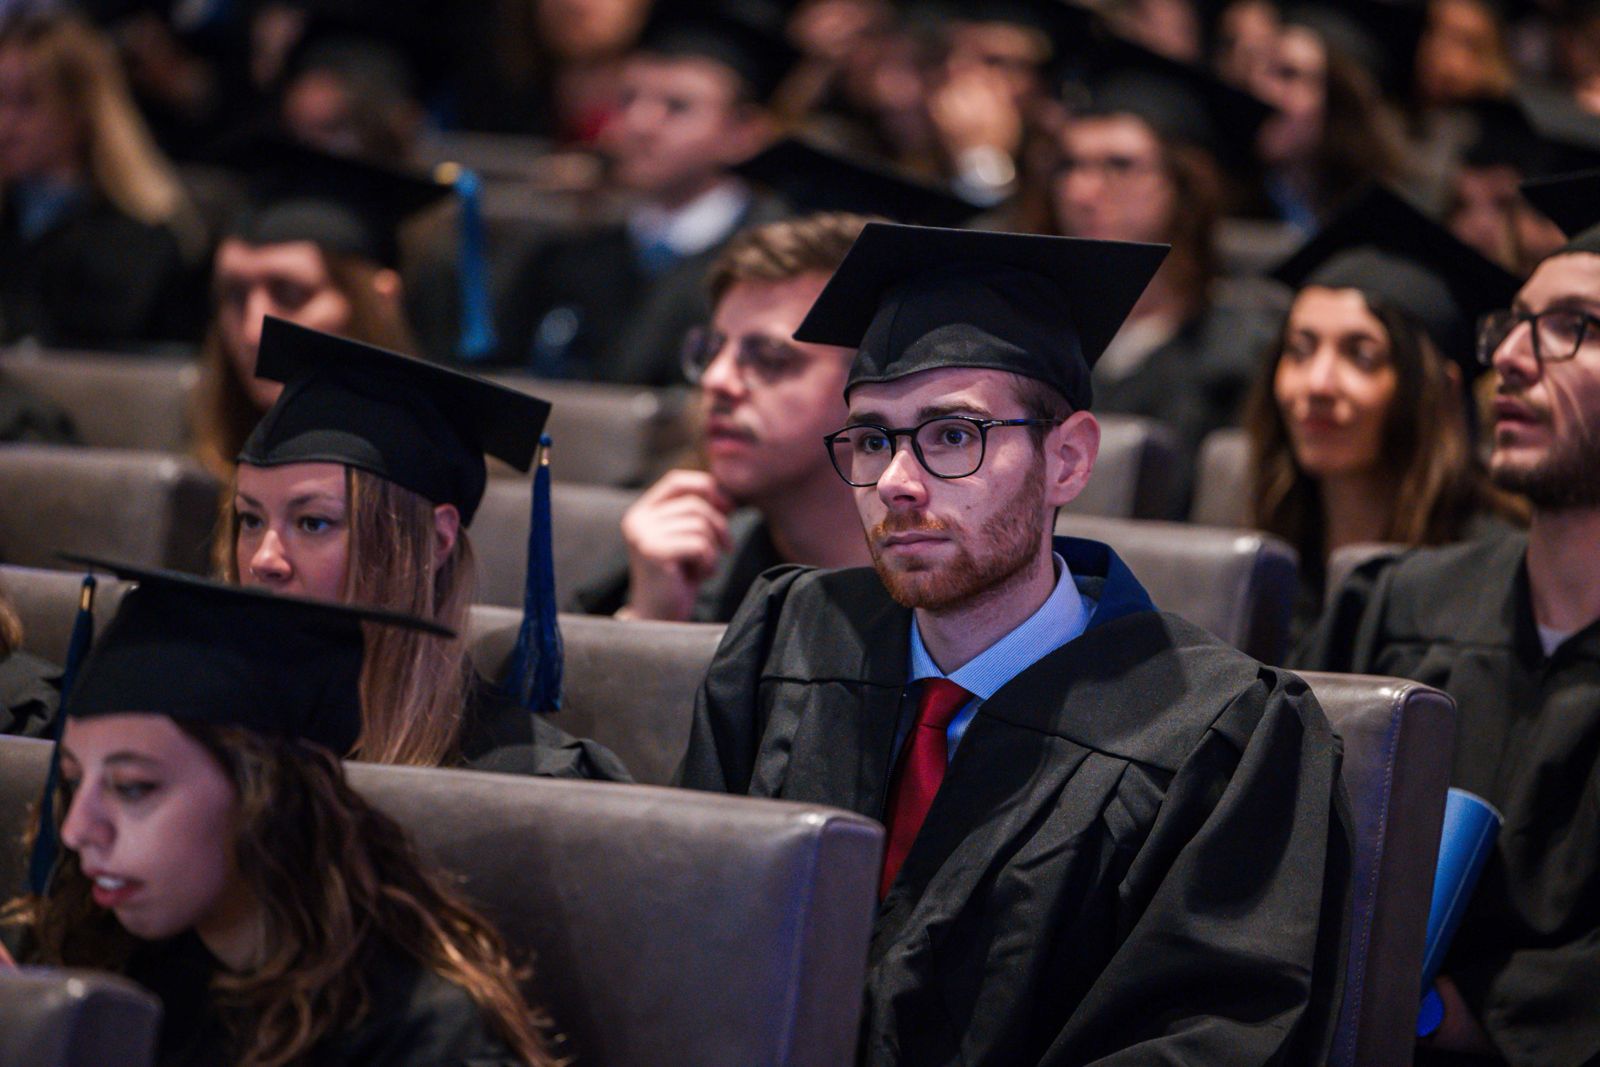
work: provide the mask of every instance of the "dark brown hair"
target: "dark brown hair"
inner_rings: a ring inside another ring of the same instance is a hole
[[[1385,104],[1377,84],[1365,68],[1319,35],[1324,45],[1326,59],[1322,133],[1312,162],[1317,183],[1314,208],[1324,216],[1372,181],[1392,181],[1402,176],[1398,121]]]
[[[370,805],[346,783],[339,761],[319,747],[231,729],[179,721],[178,725],[207,749],[233,784],[238,798],[233,855],[241,878],[265,913],[266,957],[249,973],[217,975],[211,990],[234,1035],[242,1067],[276,1067],[301,1060],[320,1043],[359,1023],[370,1006],[365,976],[379,948],[392,948],[466,991],[496,1034],[528,1065],[555,1064],[543,1031],[548,1022],[528,1008],[518,988],[524,973],[514,966],[498,933],[443,876],[420,858],[400,825]],[[137,944],[108,911],[95,906],[74,853],[67,851],[47,896],[14,899],[5,911],[7,923],[29,925],[38,962],[121,971]],[[63,789],[56,808],[64,812],[68,799]]]
[[[734,285],[744,282],[783,282],[807,273],[833,274],[870,218],[846,213],[818,213],[754,227],[742,231],[732,239],[707,272],[706,286],[713,305],[719,302]]]
[[[1491,486],[1472,449],[1461,388],[1428,335],[1401,309],[1363,294],[1368,307],[1384,328],[1397,378],[1395,393],[1386,413],[1380,451],[1392,491],[1393,508],[1382,540],[1407,545],[1442,544],[1462,537],[1471,518],[1489,512],[1514,520],[1522,515],[1514,499]],[[1272,358],[1267,360],[1245,403],[1244,425],[1250,441],[1251,483],[1248,521],[1256,528],[1281,536],[1295,546],[1308,573],[1320,573],[1326,556],[1325,521],[1317,480],[1299,467],[1273,388],[1288,329],[1287,317]]]

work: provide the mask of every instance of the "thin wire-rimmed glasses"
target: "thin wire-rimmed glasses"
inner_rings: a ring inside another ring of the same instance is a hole
[[[808,357],[792,345],[779,339],[752,334],[738,337],[734,362],[747,383],[752,379],[770,385],[799,373],[807,365]],[[698,326],[688,331],[680,350],[680,362],[686,378],[691,384],[698,385],[710,365],[728,342],[727,336],[708,327]]]
[[[940,416],[909,428],[892,428],[869,424],[853,425],[823,437],[832,462],[840,477],[851,486],[862,488],[875,486],[893,460],[896,439],[903,437],[910,438],[913,453],[923,468],[940,479],[955,479],[970,476],[980,468],[986,452],[987,434],[993,428],[1055,425],[1057,420],[1037,418],[1005,419],[981,419],[963,416]]]
[[[1482,366],[1491,366],[1496,352],[1515,329],[1523,323],[1530,323],[1533,352],[1538,363],[1559,362],[1574,358],[1585,339],[1594,331],[1600,331],[1600,318],[1580,309],[1555,308],[1532,314],[1504,309],[1489,312],[1480,317],[1477,338],[1477,359]]]

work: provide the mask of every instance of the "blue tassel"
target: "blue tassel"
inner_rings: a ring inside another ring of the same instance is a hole
[[[507,674],[505,689],[522,707],[534,712],[554,712],[560,709],[563,666],[563,647],[558,625],[553,562],[549,459],[551,439],[546,435],[541,437],[539,460],[533,487],[523,617]]]
[[[70,638],[61,683],[61,699],[52,731],[55,744],[39,809],[39,828],[30,860],[29,873],[29,887],[34,894],[42,896],[48,890],[61,850],[54,809],[55,796],[59,779],[60,739],[66,715],[66,705],[81,664],[91,645],[93,633],[93,608],[96,579],[91,575],[86,575],[81,586],[79,606]]]
[[[458,276],[460,304],[460,331],[457,348],[460,359],[471,362],[483,361],[493,355],[497,344],[490,301],[485,232],[481,206],[481,181],[474,171],[461,167],[454,183],[459,202]]]

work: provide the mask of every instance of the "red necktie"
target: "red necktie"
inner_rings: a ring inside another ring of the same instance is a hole
[[[915,724],[906,740],[891,786],[885,821],[888,829],[884,865],[880,885],[880,899],[886,896],[923,823],[944,776],[948,762],[947,729],[959,709],[972,699],[971,693],[947,679],[935,678],[924,681]]]

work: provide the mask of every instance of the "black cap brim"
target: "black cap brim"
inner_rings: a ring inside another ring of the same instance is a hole
[[[807,213],[828,211],[880,216],[900,222],[934,226],[959,226],[986,209],[929,183],[797,136],[779,141],[732,169],[741,176],[769,187],[795,209]]]

